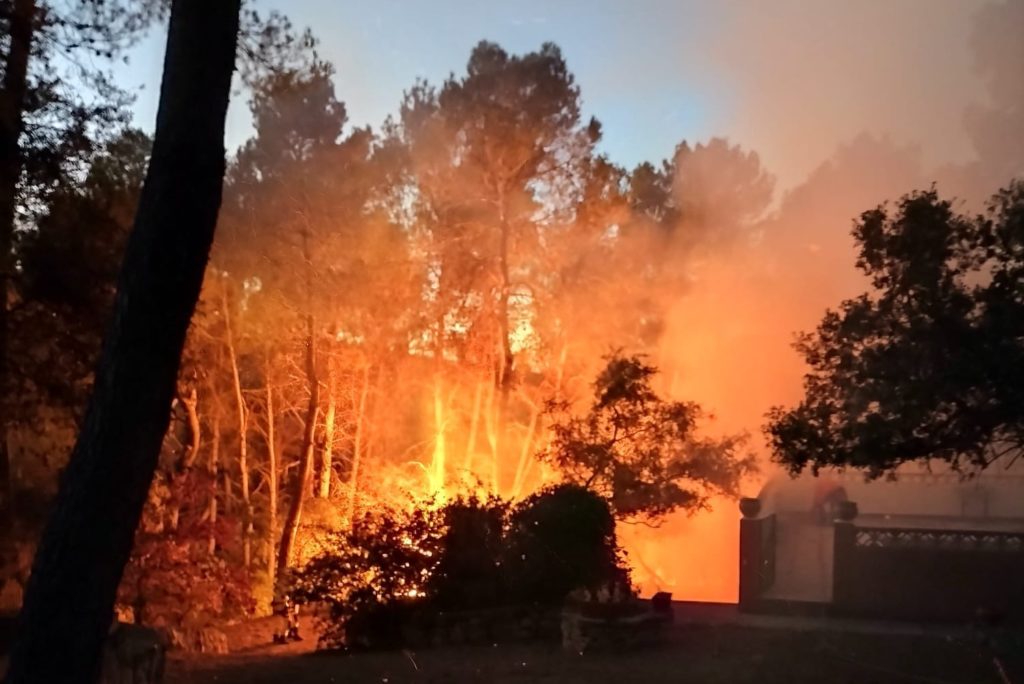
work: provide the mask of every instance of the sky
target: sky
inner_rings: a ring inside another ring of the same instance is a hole
[[[972,152],[962,127],[963,111],[971,102],[984,102],[984,90],[974,71],[969,43],[972,17],[985,0],[771,0],[475,0],[376,0],[372,2],[308,0],[256,1],[257,9],[282,9],[299,26],[311,26],[321,41],[321,54],[337,67],[336,95],[347,104],[351,124],[379,126],[418,76],[437,83],[451,73],[461,74],[473,45],[483,39],[495,41],[513,53],[527,52],[550,40],[559,44],[582,89],[585,115],[595,115],[604,125],[603,151],[625,166],[669,157],[680,140],[701,141],[717,134],[758,152],[783,189],[797,184],[840,145],[865,132],[920,145],[926,164],[965,162]],[[135,112],[137,126],[152,130],[165,34],[154,30],[115,71],[121,85],[138,93]],[[251,132],[244,94],[238,94],[229,115],[228,149],[235,149]]]

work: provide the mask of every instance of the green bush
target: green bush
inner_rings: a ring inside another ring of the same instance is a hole
[[[537,493],[516,506],[499,499],[458,498],[439,508],[423,505],[406,512],[389,509],[367,514],[349,531],[337,535],[330,552],[318,556],[293,576],[290,594],[297,603],[316,603],[328,609],[322,639],[329,646],[400,647],[406,628],[433,624],[435,617],[444,612],[473,611],[518,606],[550,606],[559,604],[570,591],[579,587],[593,588],[614,583],[628,587],[628,576],[615,540],[615,524],[606,501],[579,486],[563,485]]]
[[[504,556],[507,596],[520,603],[553,605],[560,603],[570,591],[579,588],[593,589],[613,583],[629,586],[628,574],[615,538],[615,521],[606,501],[591,491],[579,486],[566,484],[550,488],[534,494],[516,507],[511,516]]]
[[[496,498],[482,500],[470,498],[454,500],[442,509],[444,530],[441,546],[441,554],[426,587],[426,594],[433,607],[443,610],[465,610],[496,605],[503,601],[503,582],[501,562],[505,526],[509,508],[508,503]]]

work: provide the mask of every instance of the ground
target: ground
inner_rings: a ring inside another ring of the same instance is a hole
[[[979,634],[970,628],[814,617],[744,615],[733,605],[676,603],[676,620],[660,646],[624,652],[569,654],[555,644],[502,644],[370,653],[314,652],[315,639],[279,646],[262,646],[228,656],[189,656],[171,653],[165,684],[343,684],[347,683],[500,684],[605,684],[691,684],[976,684],[1024,682],[1024,632]],[[0,680],[6,668],[5,655],[12,634],[12,620],[0,620]],[[312,638],[310,618],[303,620],[304,633]]]
[[[1009,680],[1000,678],[991,649],[970,638],[899,634],[865,634],[835,631],[777,629],[731,625],[676,626],[663,646],[626,653],[567,654],[553,645],[502,645],[433,649],[415,653],[406,651],[358,654],[330,653],[296,653],[297,648],[277,647],[229,657],[171,659],[167,684],[234,684],[378,682],[388,684],[411,682],[509,684],[530,682],[578,684],[656,684],[660,682],[714,684],[790,684],[826,682],[833,684],[984,684],[1018,680],[1024,673],[1020,661],[1004,662]]]

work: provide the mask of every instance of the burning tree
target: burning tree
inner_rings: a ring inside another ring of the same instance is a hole
[[[541,457],[559,469],[565,479],[596,491],[609,501],[617,517],[656,520],[677,509],[693,511],[707,506],[709,498],[717,494],[735,496],[742,477],[755,469],[753,457],[742,452],[746,436],[734,435],[718,439],[697,436],[697,427],[703,411],[693,402],[666,401],[658,396],[650,384],[658,369],[645,363],[641,357],[616,354],[607,358],[607,364],[594,383],[594,398],[586,416],[573,416],[568,402],[562,400],[551,403],[553,440]]]

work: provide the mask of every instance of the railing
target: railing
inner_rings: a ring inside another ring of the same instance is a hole
[[[923,549],[949,551],[984,551],[1018,553],[1024,551],[1024,533],[976,531],[964,530],[936,530],[908,528],[885,528],[856,527],[855,546],[860,549]]]
[[[995,615],[1024,616],[1024,587],[1019,587],[1019,579],[1024,573],[1024,532],[892,527],[859,527],[853,522],[837,522],[834,528],[833,607],[840,614],[886,618],[957,620],[972,620],[980,611]]]

